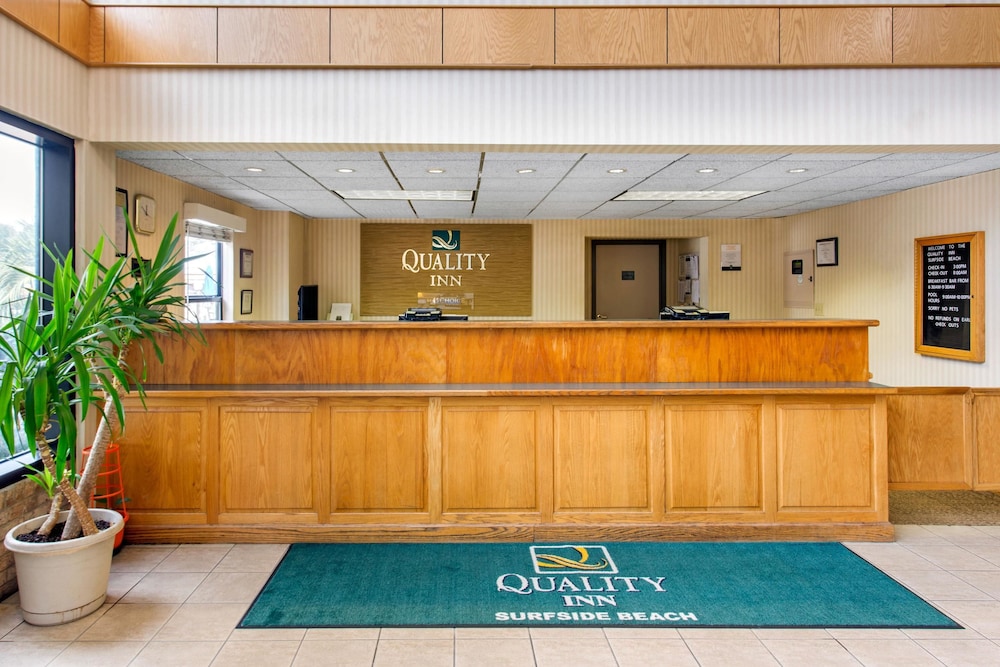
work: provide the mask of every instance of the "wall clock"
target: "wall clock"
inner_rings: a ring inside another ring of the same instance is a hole
[[[146,196],[140,195],[136,197],[135,216],[136,231],[140,233],[151,234],[155,232],[155,215],[156,205],[155,200]]]

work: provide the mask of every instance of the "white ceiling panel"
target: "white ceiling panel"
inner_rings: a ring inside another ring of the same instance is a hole
[[[683,154],[673,153],[498,151],[252,151],[122,150],[116,155],[222,196],[270,210],[282,205],[307,217],[428,218],[460,217],[470,203],[428,202],[412,206],[404,201],[352,200],[348,206],[329,190],[475,190],[475,218],[538,218],[761,217],[763,209],[785,215],[878,196],[1000,168],[1000,153],[956,152],[885,153],[827,152],[723,153]],[[728,205],[723,202],[625,203],[610,201],[627,190],[765,190],[757,199]],[[266,169],[257,175],[245,171],[248,165]],[[805,167],[804,174],[788,174],[792,167]],[[428,174],[429,168],[444,168],[444,174]],[[717,171],[701,175],[697,169],[710,167]],[[612,168],[626,168],[623,174],[607,173]],[[520,168],[534,169],[534,173],[516,174]],[[351,174],[338,173],[341,167],[355,169]]]

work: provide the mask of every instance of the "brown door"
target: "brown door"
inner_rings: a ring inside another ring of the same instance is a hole
[[[594,240],[592,244],[592,263],[593,283],[592,318],[616,320],[657,319],[665,298],[665,241],[604,241]]]

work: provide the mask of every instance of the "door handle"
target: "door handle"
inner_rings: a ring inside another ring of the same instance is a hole
[[[596,319],[601,320],[607,320],[608,318],[608,316],[603,314],[598,314],[597,316],[596,314]]]

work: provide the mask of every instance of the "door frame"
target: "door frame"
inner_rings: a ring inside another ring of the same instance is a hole
[[[666,306],[666,251],[667,243],[666,239],[591,239],[590,276],[590,307],[589,320],[595,320],[597,314],[596,301],[597,279],[596,281],[597,248],[601,245],[658,245],[658,294],[659,310]]]

